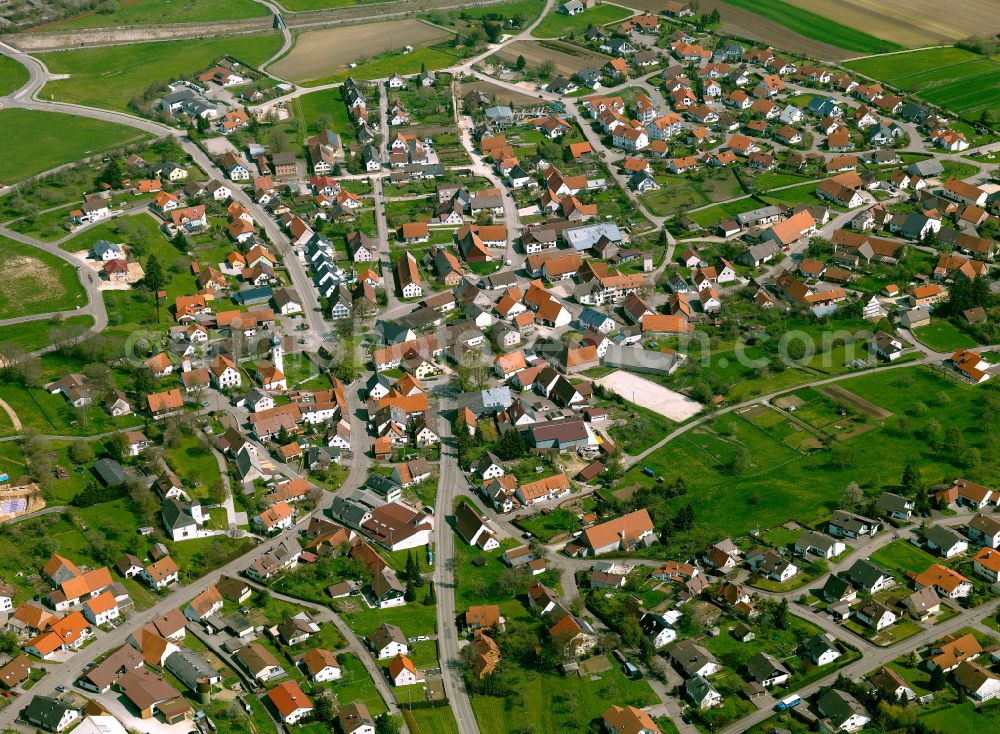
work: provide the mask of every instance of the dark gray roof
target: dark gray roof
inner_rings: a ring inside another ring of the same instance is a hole
[[[121,485],[126,481],[126,476],[124,468],[119,462],[112,459],[103,458],[96,461],[94,465],[94,471],[105,484],[110,487],[116,487]]]

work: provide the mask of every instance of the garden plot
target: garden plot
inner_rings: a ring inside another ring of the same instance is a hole
[[[661,386],[647,379],[625,371],[618,370],[595,381],[601,386],[642,407],[646,408],[677,422],[684,422],[702,410],[702,404],[690,398]]]
[[[876,420],[884,420],[892,416],[893,413],[872,403],[849,391],[842,387],[835,385],[832,385],[821,388],[821,392],[834,400],[843,403]]]

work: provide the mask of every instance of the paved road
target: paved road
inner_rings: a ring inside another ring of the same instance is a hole
[[[438,490],[435,504],[434,543],[438,553],[432,578],[437,590],[437,608],[439,655],[445,689],[458,725],[459,734],[479,734],[479,728],[458,663],[460,645],[456,624],[457,616],[454,575],[448,568],[447,560],[455,557],[455,534],[445,519],[452,514],[457,489],[467,483],[458,465],[457,451],[451,432],[450,420],[440,420],[442,437]],[[453,407],[450,402],[442,400],[439,407],[441,415]]]

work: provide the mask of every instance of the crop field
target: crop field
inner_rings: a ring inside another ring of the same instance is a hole
[[[64,164],[120,146],[146,139],[146,135],[132,128],[110,122],[64,114],[11,108],[0,110],[0,128],[3,132],[5,150],[0,159],[0,183],[10,184]]]
[[[847,62],[847,66],[859,72],[891,84],[966,117],[976,118],[985,110],[1000,111],[1000,59],[986,57],[958,48],[949,47],[878,56]]]
[[[263,16],[268,12],[265,7],[251,0],[134,0],[117,4],[113,12],[89,12],[32,29],[38,31],[63,31],[88,28],[154,25],[232,20]]]
[[[515,63],[519,56],[524,56],[527,67],[538,67],[547,62],[552,62],[557,72],[567,76],[572,75],[584,67],[591,66],[602,67],[611,57],[557,41],[538,42],[534,41],[517,41],[504,47],[496,55],[507,62]]]
[[[279,77],[298,82],[319,79],[347,69],[349,63],[355,62],[362,67],[364,59],[390,51],[403,49],[408,44],[416,49],[428,47],[449,38],[451,33],[415,19],[402,20],[340,27],[305,32],[298,37],[291,51],[272,66],[270,70]]]
[[[831,43],[817,40],[810,35],[795,31],[778,21],[763,16],[750,9],[728,3],[723,0],[703,0],[700,7],[701,12],[709,12],[714,9],[718,9],[722,17],[722,21],[719,32],[771,45],[791,52],[829,61],[838,61],[858,54]]]
[[[156,42],[46,53],[38,56],[53,73],[71,75],[66,79],[48,82],[38,96],[43,99],[117,110],[127,110],[129,102],[154,84],[168,83],[182,76],[191,76],[206,69],[224,55],[230,55],[244,63],[255,67],[272,56],[281,48],[281,35],[276,33],[195,40]]]
[[[918,46],[953,42],[972,36],[988,36],[1000,32],[1000,17],[995,0],[958,0],[945,6],[936,0],[897,0],[891,3],[880,0],[785,0],[788,4],[808,11],[831,21],[835,21],[850,28],[862,28],[874,35],[903,46]]]
[[[631,13],[628,9],[613,5],[599,5],[572,16],[551,11],[534,30],[531,34],[539,38],[555,38],[568,35],[572,33],[584,33],[590,25],[599,26],[629,17]]]
[[[86,297],[75,270],[71,265],[53,255],[5,238],[0,238],[0,262],[6,275],[0,283],[0,313],[6,318],[70,309],[86,305]]]
[[[855,29],[872,27],[871,22],[861,22],[844,25],[836,22],[837,13],[827,13],[825,18],[805,7],[814,8],[815,2],[788,3],[783,0],[726,0],[725,4],[750,11],[788,28],[797,33],[825,44],[862,53],[878,53],[901,49],[900,45]],[[725,9],[720,9],[720,13],[725,19]]]

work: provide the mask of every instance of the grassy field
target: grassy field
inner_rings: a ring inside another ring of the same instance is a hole
[[[450,708],[446,707],[428,709],[419,709],[412,711],[404,711],[404,716],[407,721],[411,734],[458,734],[458,728],[454,714]]]
[[[727,3],[753,12],[805,36],[840,48],[865,53],[877,53],[902,49],[900,45],[868,34],[854,28],[846,26],[807,10],[779,0],[726,0]]]
[[[0,265],[4,267],[5,277],[0,283],[0,313],[5,318],[67,310],[86,305],[86,295],[73,266],[49,253],[5,238],[0,237]]]
[[[866,75],[886,82],[969,118],[977,119],[983,111],[1000,112],[1000,59],[986,57],[958,48],[949,47],[922,50],[910,53],[878,56],[847,62],[846,66]]]
[[[0,94],[5,95],[15,91],[26,83],[29,78],[29,74],[26,68],[19,63],[5,56],[0,56]]]
[[[84,49],[38,55],[53,73],[70,74],[71,78],[49,82],[40,93],[41,98],[125,111],[131,99],[142,94],[151,85],[171,82],[182,76],[191,76],[209,67],[223,55],[230,55],[247,65],[257,66],[281,48],[281,34],[270,33],[259,35],[193,40],[141,43],[131,45]]]
[[[44,347],[50,343],[50,329],[54,328],[63,329],[86,329],[91,327],[95,321],[89,316],[73,316],[56,322],[35,321],[0,327],[0,344],[14,344],[26,351],[32,351]]]
[[[229,20],[257,17],[267,14],[267,9],[252,0],[136,0],[128,3],[117,3],[113,12],[87,13],[41,27],[37,30],[57,32],[83,28],[158,25],[173,23],[188,23]]]
[[[928,484],[959,473],[974,475],[973,479],[989,485],[1000,480],[1000,468],[984,459],[987,443],[983,428],[981,393],[927,369],[917,367],[901,371],[865,374],[841,384],[844,388],[896,414],[877,428],[838,443],[839,455],[828,451],[800,452],[740,416],[728,415],[686,433],[660,449],[626,474],[623,484],[637,482],[655,488],[655,482],[640,472],[646,465],[665,477],[682,476],[696,501],[695,505],[695,527],[686,539],[695,544],[729,534],[736,536],[756,528],[772,527],[793,518],[809,525],[837,507],[844,488],[852,480],[871,490],[898,485],[905,463],[917,461]],[[922,395],[935,405],[934,416],[945,432],[953,428],[962,434],[967,445],[982,452],[976,466],[961,466],[948,452],[932,452],[909,417],[928,408],[915,405],[913,395]],[[676,501],[652,502],[656,525],[677,512]],[[735,468],[734,458],[744,449],[749,465]]]
[[[702,182],[675,175],[661,175],[657,177],[660,189],[642,195],[642,200],[654,214],[662,216],[671,215],[682,209],[704,206],[717,201],[724,201],[742,196],[744,192],[731,169],[726,169],[711,175]],[[751,209],[757,206],[751,199],[737,204],[737,213]],[[721,211],[726,211],[732,204],[719,205]],[[715,219],[706,223],[713,224],[720,220]],[[697,213],[692,217],[700,222]]]
[[[994,704],[979,710],[972,701],[967,702],[941,709],[920,717],[920,721],[932,730],[945,734],[964,734],[971,732],[986,734],[1000,734],[1000,712]]]
[[[601,716],[611,702],[639,707],[655,703],[656,696],[644,680],[628,680],[612,660],[612,669],[602,674],[596,679],[577,677],[563,677],[557,674],[523,670],[512,665],[507,668],[508,679],[520,695],[510,699],[481,696],[472,696],[472,704],[482,734],[504,734],[515,731],[554,732],[585,731],[587,723]]]
[[[353,69],[346,69],[328,76],[310,80],[302,86],[315,86],[344,81],[349,75],[358,80],[367,80],[388,77],[394,72],[404,75],[417,74],[423,65],[429,70],[436,70],[450,66],[458,62],[458,57],[444,47],[428,47],[417,49],[410,54],[401,55],[396,52],[389,52],[373,56],[361,62]]]
[[[145,139],[149,136],[132,128],[114,123],[70,115],[32,110],[6,109],[0,111],[0,127],[4,132],[4,153],[0,158],[0,182],[10,184],[66,163],[130,143]]]
[[[940,559],[913,545],[907,541],[897,540],[879,549],[871,555],[871,560],[889,571],[893,572],[901,579],[905,579],[907,572],[921,573],[931,564],[940,562]]]
[[[949,321],[940,320],[913,330],[914,335],[922,342],[936,351],[952,351],[957,349],[973,347],[977,342]]]
[[[600,26],[629,17],[632,13],[628,9],[612,5],[599,5],[572,16],[551,11],[532,32],[533,36],[541,38],[551,38],[583,33],[591,25]]]

